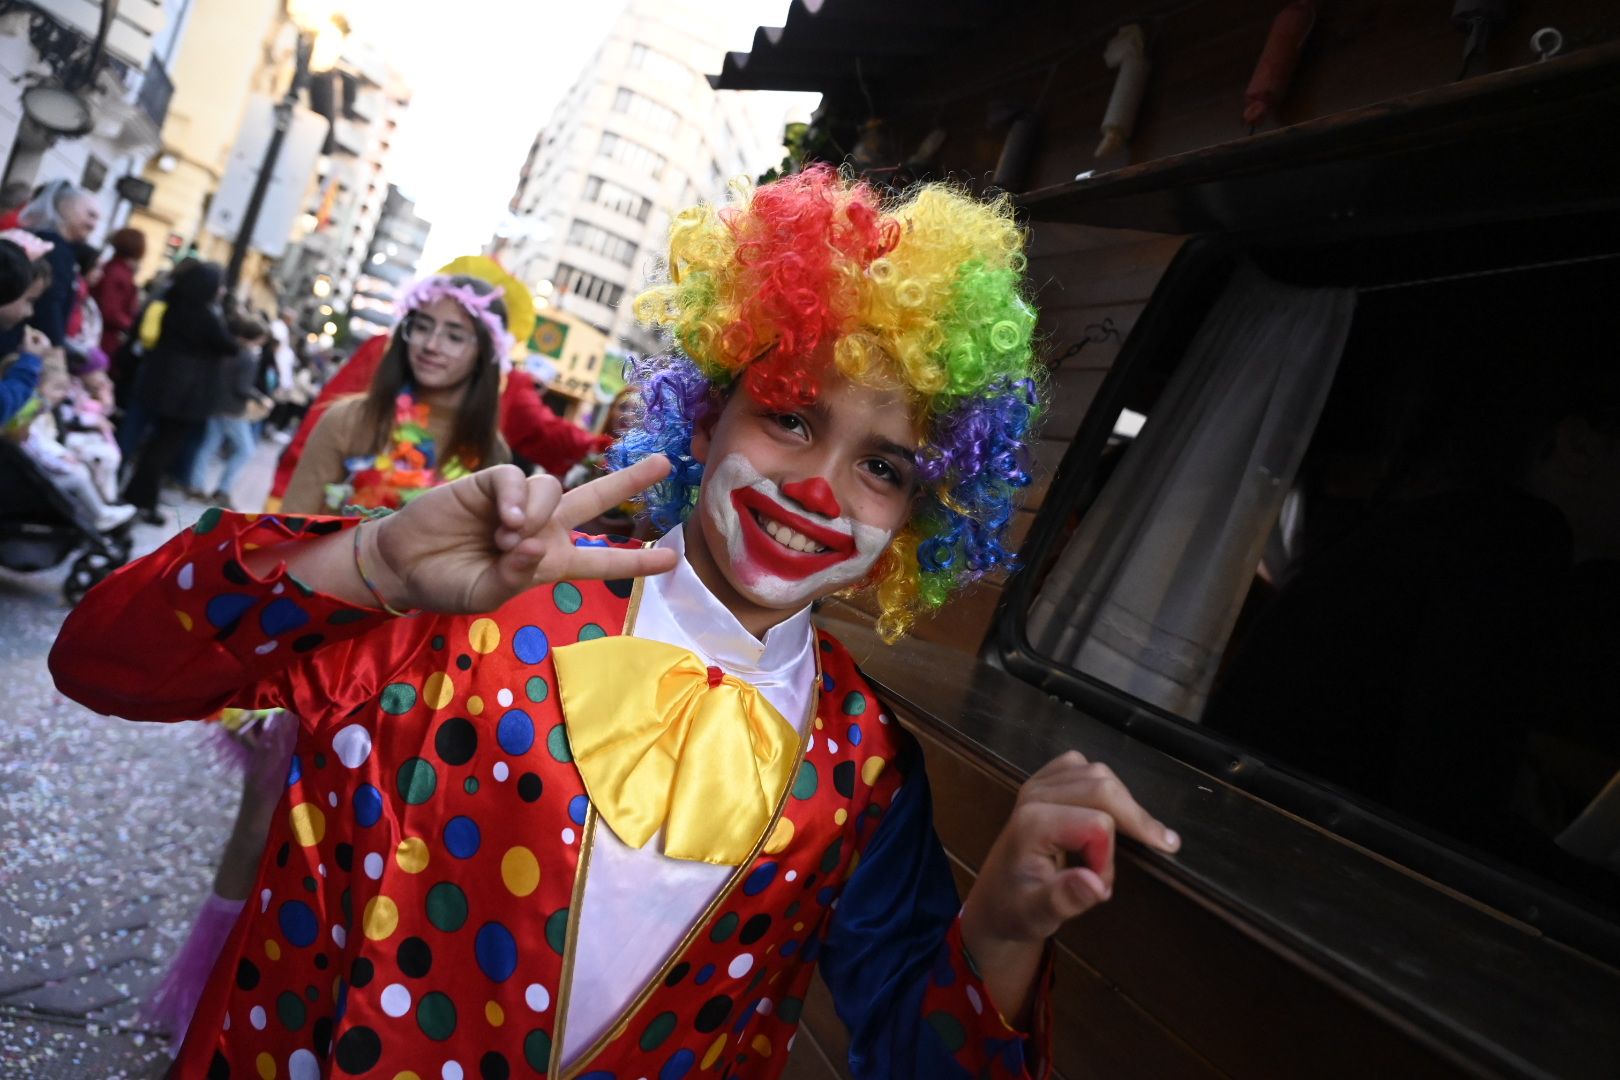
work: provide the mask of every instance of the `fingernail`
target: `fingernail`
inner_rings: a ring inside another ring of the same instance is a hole
[[[1178,833],[1170,829],[1165,829],[1163,838],[1166,845],[1172,849],[1178,849],[1181,843],[1181,839]]]
[[[1079,868],[1081,877],[1100,898],[1105,901],[1111,898],[1111,890],[1099,875],[1090,869],[1085,867]]]

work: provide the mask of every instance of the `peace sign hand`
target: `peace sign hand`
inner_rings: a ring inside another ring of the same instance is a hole
[[[421,495],[400,511],[365,529],[361,542],[378,592],[391,606],[443,613],[479,613],[491,611],[533,585],[565,579],[606,579],[645,576],[672,570],[678,556],[670,549],[575,547],[570,530],[662,480],[671,470],[668,460],[656,455],[563,494],[557,478],[544,474],[526,478],[516,466],[504,465],[484,470]]]

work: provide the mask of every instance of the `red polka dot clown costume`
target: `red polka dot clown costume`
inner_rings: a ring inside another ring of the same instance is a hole
[[[1045,973],[1037,978],[1027,1029],[1012,1027],[965,947],[958,896],[933,828],[918,746],[891,718],[841,646],[810,623],[810,601],[841,589],[876,586],[890,636],[955,587],[1010,560],[1000,543],[1013,489],[1026,482],[1021,445],[1038,400],[1029,345],[1034,313],[1020,297],[1021,239],[1007,207],[929,185],[893,203],[829,170],[814,170],[676,218],[667,285],[640,299],[642,315],[673,330],[672,355],[634,365],[647,415],[619,450],[620,472],[560,496],[553,481],[495,468],[434,490],[380,522],[208,512],[196,526],[107,580],[69,618],[50,663],[62,690],[96,710],[141,720],[206,714],[225,706],[291,708],[304,722],[253,898],[229,938],[176,1064],[189,1077],[775,1077],[784,1069],[813,972],[820,971],[851,1034],[851,1067],[857,1077],[1021,1077],[1046,1071]],[[671,531],[654,547],[566,534],[568,524],[658,479],[644,501]],[[460,514],[502,524],[476,546],[491,568],[452,588]],[[535,574],[483,606],[493,580],[515,565]],[[428,610],[399,618],[402,597]]]

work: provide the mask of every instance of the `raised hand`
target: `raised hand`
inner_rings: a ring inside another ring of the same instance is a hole
[[[569,531],[666,477],[670,464],[661,456],[655,456],[564,493],[557,479],[546,474],[527,478],[513,465],[491,468],[431,490],[376,524],[364,526],[363,547],[376,588],[391,606],[447,613],[489,612],[532,585],[569,578],[610,579],[668,572],[677,561],[674,552],[663,549],[624,549],[574,546]]]

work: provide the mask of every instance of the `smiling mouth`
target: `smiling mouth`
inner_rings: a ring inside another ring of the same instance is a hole
[[[751,508],[747,511],[764,532],[783,547],[799,553],[816,555],[826,553],[829,548],[792,529],[785,525],[764,516],[757,510]]]

